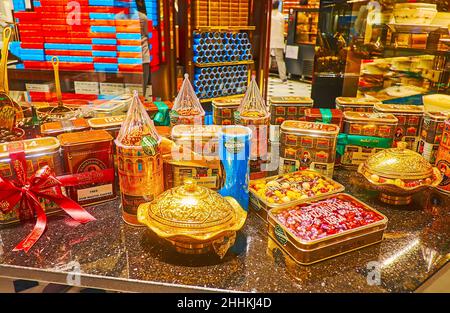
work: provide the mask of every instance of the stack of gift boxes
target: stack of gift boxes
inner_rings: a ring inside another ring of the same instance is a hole
[[[91,71],[116,73],[121,72],[142,72],[142,56],[140,23],[135,1],[129,0],[77,0],[80,7],[76,7],[68,0],[41,0],[35,3],[33,11],[26,10],[22,0],[15,0],[14,5],[15,15],[21,41],[11,43],[11,51],[23,61],[22,67],[26,69],[34,69],[51,68],[50,60],[54,56],[58,56],[61,70]],[[154,42],[152,36],[156,31],[153,22],[158,20],[156,0],[146,1],[146,6],[149,13],[149,27],[150,49],[152,49]]]

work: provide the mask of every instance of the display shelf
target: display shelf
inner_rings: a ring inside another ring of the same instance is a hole
[[[1,229],[0,277],[61,284],[68,284],[68,278],[74,275],[73,267],[65,266],[74,260],[78,260],[79,286],[127,292],[208,292],[226,291],[287,293],[292,292],[414,292],[429,280],[439,277],[448,264],[449,244],[448,209],[450,205],[450,198],[432,189],[417,197],[407,211],[381,204],[368,189],[361,176],[353,171],[338,169],[335,173],[335,179],[346,186],[346,192],[362,200],[375,209],[389,217],[388,229],[382,242],[311,266],[296,266],[279,250],[269,249],[267,225],[251,210],[244,226],[237,234],[236,243],[222,260],[214,255],[181,255],[146,228],[127,225],[122,219],[118,200],[85,208],[98,220],[79,226],[68,222],[64,215],[55,215],[48,218],[48,227],[45,235],[28,254],[11,251],[30,231],[29,225],[14,224]],[[367,284],[366,265],[377,259],[383,266],[382,284]]]
[[[392,47],[385,47],[381,57],[385,58],[392,57],[410,56],[419,55],[425,55],[425,54],[429,55],[450,56],[450,51],[446,51],[430,49],[421,49],[401,47],[396,48]]]
[[[244,31],[254,31],[256,28],[256,26],[198,26],[194,29],[201,32],[206,31],[229,31],[233,32]]]
[[[200,100],[201,103],[206,103],[210,102],[214,100],[226,100],[239,98],[244,96],[244,94],[237,94],[235,95],[225,96],[213,98],[201,99]]]
[[[247,60],[249,61],[244,61],[226,62],[206,63],[194,63],[195,66],[200,68],[213,67],[225,66],[242,65],[250,65],[254,64],[254,61],[252,60]]]
[[[413,25],[405,24],[385,24],[394,32],[402,33],[417,34],[428,34],[432,32],[437,31],[444,33],[448,33],[448,30],[440,25],[417,25],[411,24]]]

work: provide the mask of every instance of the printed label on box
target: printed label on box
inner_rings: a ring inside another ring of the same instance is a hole
[[[26,88],[26,91],[31,92],[43,92],[47,93],[50,92],[50,88],[51,89],[49,84],[33,84],[27,83],[25,84]]]
[[[77,194],[78,202],[90,200],[95,199],[99,199],[105,197],[112,196],[113,194],[113,189],[112,184],[106,184],[108,185],[95,186],[95,187],[78,190],[77,189]]]
[[[99,83],[97,82],[88,82],[80,81],[76,81],[74,82],[75,88],[75,93],[78,94],[92,94],[97,95],[100,93],[99,90]]]
[[[117,96],[121,95],[125,93],[125,88],[124,84],[116,83],[100,83],[100,93],[103,95],[113,95]]]

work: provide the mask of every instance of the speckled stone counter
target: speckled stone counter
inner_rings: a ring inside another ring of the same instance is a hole
[[[0,230],[0,277],[19,278],[65,284],[79,284],[83,286],[121,291],[146,291],[153,292],[186,291],[212,291],[217,290],[259,292],[412,292],[448,262],[450,255],[450,197],[435,191],[431,191],[416,197],[413,205],[398,208],[388,207],[377,200],[376,193],[367,191],[364,182],[357,174],[346,171],[338,171],[334,178],[346,186],[346,191],[377,209],[388,217],[389,221],[384,242],[309,266],[289,266],[285,256],[277,249],[268,249],[267,226],[255,214],[250,213],[245,226],[239,234],[235,245],[222,260],[213,255],[201,256],[190,256],[179,254],[156,238],[146,229],[127,225],[122,221],[118,201],[111,202],[88,209],[98,220],[86,225],[79,225],[63,214],[50,217],[47,231],[28,255],[12,251],[15,245],[31,231],[33,224],[11,226]]]

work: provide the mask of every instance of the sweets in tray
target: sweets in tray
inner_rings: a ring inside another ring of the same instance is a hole
[[[251,181],[249,186],[250,200],[251,206],[256,213],[266,222],[267,216],[268,211],[274,208],[289,207],[309,200],[323,197],[332,194],[342,192],[345,188],[340,184],[314,171],[305,170],[307,171],[300,171]]]
[[[282,249],[298,263],[307,265],[367,246],[381,241],[387,225],[387,217],[350,195],[340,193],[326,197],[322,199],[283,208],[275,208],[268,213],[269,231],[269,236],[279,244]]]

